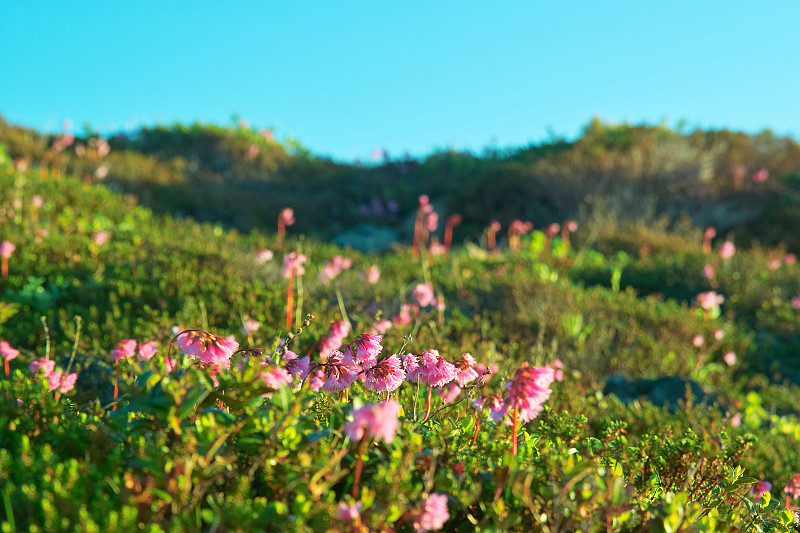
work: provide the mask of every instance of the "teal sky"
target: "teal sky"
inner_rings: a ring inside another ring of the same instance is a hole
[[[201,121],[228,125],[234,112],[256,127],[273,127],[278,137],[293,136],[314,152],[341,159],[368,158],[373,149],[386,148],[391,155],[425,154],[437,148],[471,149],[516,146],[546,138],[551,133],[572,137],[595,115],[605,120],[675,124],[684,119],[689,127],[726,127],[753,132],[766,128],[797,138],[800,133],[800,3],[793,1],[757,2],[529,1],[480,2],[430,1],[382,2],[376,0],[332,2],[4,2],[0,9],[0,112],[8,121],[45,130],[57,130],[64,119],[108,131],[146,124]]]

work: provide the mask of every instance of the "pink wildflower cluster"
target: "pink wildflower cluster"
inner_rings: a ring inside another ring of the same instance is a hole
[[[9,259],[12,255],[16,248],[14,244],[7,240],[4,240],[0,245],[0,257],[4,259]]]
[[[784,488],[784,493],[788,494],[787,498],[794,500],[800,498],[800,474],[795,474],[789,481]]]
[[[38,374],[42,371],[48,382],[48,387],[50,391],[58,390],[61,394],[66,394],[74,388],[77,378],[77,373],[67,373],[61,370],[56,370],[55,365],[55,361],[43,358],[36,358],[29,364],[29,370],[34,374]]]
[[[321,282],[326,285],[344,270],[351,268],[352,264],[352,260],[349,258],[344,258],[339,255],[335,255],[333,258],[325,263],[323,268],[318,275]]]
[[[419,284],[412,290],[412,295],[418,304],[422,307],[434,305],[436,301],[432,284],[433,283],[428,282]]]
[[[190,330],[180,334],[176,341],[177,345],[181,352],[193,358],[199,359],[201,364],[224,368],[230,368],[231,358],[234,353],[239,348],[239,344],[231,337],[224,337],[200,330]]]
[[[764,493],[768,492],[772,490],[772,483],[764,480],[759,480],[761,481],[756,482],[751,489],[751,493],[755,496],[756,499],[760,499]]]
[[[548,366],[542,367],[533,367],[523,366],[517,370],[511,381],[506,384],[508,394],[504,401],[505,411],[517,409],[521,422],[527,422],[536,418],[543,408],[543,404],[549,397],[552,392],[550,388],[555,376],[554,369]]]
[[[264,263],[271,260],[274,256],[274,253],[268,249],[264,248],[259,250],[256,254],[256,259],[258,263]]]
[[[139,361],[149,361],[156,353],[158,348],[156,341],[151,341],[138,344],[135,339],[127,339],[117,343],[111,353],[112,358],[117,361],[134,357],[137,357]]]
[[[705,310],[709,310],[718,308],[725,300],[724,296],[718,294],[714,291],[707,291],[697,295],[697,300],[701,307]]]
[[[407,380],[416,383],[424,383],[434,387],[440,387],[454,380],[459,372],[455,365],[444,360],[437,350],[425,350],[419,357],[412,354],[404,355],[402,361],[407,373]]]
[[[413,524],[415,532],[420,532],[440,530],[450,517],[448,509],[448,499],[446,495],[440,494],[431,494],[422,502],[420,510],[414,516]]]
[[[288,279],[294,276],[304,275],[305,271],[303,266],[306,261],[306,256],[303,254],[299,254],[296,252],[292,252],[284,256],[283,271],[283,276]]]
[[[510,224],[508,228],[508,236],[509,248],[512,250],[519,250],[521,246],[521,242],[520,240],[521,236],[533,230],[533,223],[529,221],[524,222],[518,219],[514,219]]]

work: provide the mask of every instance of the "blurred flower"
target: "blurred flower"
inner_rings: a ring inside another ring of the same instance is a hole
[[[721,329],[715,329],[713,333],[716,340],[721,340],[725,335],[724,331]]]
[[[306,256],[303,254],[299,254],[296,252],[292,252],[289,254],[284,256],[283,276],[288,279],[293,275],[303,275],[305,272],[303,265],[306,260]]]
[[[393,325],[392,321],[386,319],[382,319],[375,323],[373,328],[373,332],[378,335],[384,335]]]
[[[546,227],[545,233],[547,236],[551,238],[555,236],[559,233],[560,229],[560,225],[557,223],[553,223]]]
[[[454,363],[454,365],[458,372],[454,380],[462,387],[466,384],[477,379],[479,375],[475,368],[476,366],[476,360],[468,353],[464,353],[460,359]]]
[[[771,491],[772,487],[772,483],[764,480],[760,480],[753,485],[750,492],[754,495],[757,500],[759,500],[765,492]]]
[[[248,148],[247,154],[247,158],[251,160],[255,158],[259,153],[259,147],[255,144],[251,144]]]
[[[41,208],[43,205],[43,201],[44,203],[42,196],[38,195],[37,195],[33,197],[32,198],[31,202],[33,207],[37,208]]]
[[[413,522],[414,530],[417,532],[440,530],[450,517],[448,510],[448,500],[446,495],[440,494],[431,494],[422,502],[421,509],[416,515]]]
[[[499,232],[502,226],[501,225],[499,221],[494,220],[492,221],[491,221],[489,225],[489,229],[495,232]]]
[[[552,367],[554,371],[554,380],[558,382],[563,382],[563,364],[560,359],[556,359],[553,364]]]
[[[447,249],[445,245],[442,244],[437,241],[432,241],[429,246],[429,253],[434,256],[443,255],[447,253]]]
[[[720,257],[723,259],[728,259],[732,257],[735,253],[735,248],[734,244],[730,241],[725,241],[722,246],[720,250]]]
[[[139,361],[146,361],[151,359],[157,352],[158,347],[156,341],[151,341],[149,342],[141,343],[138,348],[138,353],[137,353]]]
[[[94,175],[98,180],[102,180],[106,178],[108,176],[109,170],[108,166],[106,164],[102,164],[95,169]]]
[[[794,500],[800,497],[800,474],[795,474],[786,485],[784,488],[784,493],[788,494],[788,497]]]
[[[694,336],[692,341],[694,346],[699,348],[703,346],[705,342],[705,340],[703,336],[698,334]]]
[[[292,376],[287,369],[275,367],[271,367],[262,371],[260,376],[265,385],[273,390],[277,390],[284,386],[290,385],[292,382]],[[270,392],[265,396],[271,396]]]
[[[331,323],[328,333],[320,342],[320,355],[323,361],[327,360],[328,357],[331,352],[340,348],[343,344],[345,337],[350,333],[350,326],[349,322],[339,320]]]
[[[723,357],[724,362],[729,366],[733,366],[737,361],[737,357],[735,353],[736,352],[730,351],[726,353],[725,353]]]
[[[425,221],[426,228],[430,232],[435,232],[438,226],[438,214],[433,211],[426,214]]]
[[[14,244],[7,240],[4,240],[0,245],[0,257],[7,259],[11,257],[16,248]]]
[[[781,259],[776,258],[772,258],[774,259],[769,260],[767,266],[770,271],[774,271],[778,269],[782,266],[782,262]]]
[[[108,240],[110,235],[108,231],[96,231],[92,233],[93,237],[93,241],[96,246],[103,246]]]
[[[742,417],[741,413],[736,413],[731,419],[731,425],[735,427],[737,427],[741,425]]]
[[[712,238],[716,237],[717,231],[716,233],[716,228],[712,226],[710,226],[705,229],[704,234],[704,239],[709,240],[714,239]]]
[[[252,319],[248,319],[244,321],[241,331],[245,335],[250,335],[256,332],[260,329],[260,323],[257,321]]]
[[[752,178],[754,183],[762,183],[768,180],[769,176],[769,172],[763,168],[755,172],[754,171]]]
[[[723,303],[725,299],[724,296],[720,295],[713,291],[707,291],[697,295],[697,300],[701,307],[706,310],[714,309]]]
[[[450,382],[441,389],[440,388],[440,393],[443,403],[452,403],[458,396],[462,390],[460,386],[455,382]]]
[[[420,195],[418,199],[420,207],[421,208],[423,208],[428,205],[430,201],[428,196],[426,195]]]
[[[371,284],[377,284],[380,278],[380,271],[377,265],[373,264],[368,269],[366,275],[366,280]]]
[[[300,358],[297,354],[287,349],[283,356],[283,359],[285,363],[285,368],[291,375],[299,375],[302,380],[306,379],[308,377],[310,366],[310,360],[308,356]]]
[[[137,341],[133,339],[126,339],[118,342],[115,346],[110,355],[117,361],[124,359],[133,357],[136,355],[137,347]]]
[[[279,216],[280,218],[286,226],[292,226],[295,222],[294,213],[292,208],[286,207],[281,211]]]
[[[577,222],[572,220],[569,220],[565,222],[565,226],[570,233],[572,233],[576,232],[578,228],[578,224]]]
[[[49,390],[52,391],[58,389],[59,392],[66,394],[74,388],[77,378],[77,374],[75,373],[66,374],[60,370],[56,371],[53,371],[47,375]]]
[[[3,360],[8,361],[12,360],[18,356],[20,352],[12,347],[10,345],[8,342],[3,340],[4,341],[0,341],[0,356]]]
[[[703,274],[707,279],[711,279],[715,276],[715,272],[713,267],[710,265],[705,265],[703,268]]]
[[[272,259],[274,255],[272,251],[265,248],[258,251],[256,255],[256,258],[259,263],[264,263]]]
[[[501,396],[493,393],[484,395],[472,400],[471,403],[474,408],[480,413],[484,411],[488,411],[490,416],[495,423],[499,422],[505,414],[505,410],[503,406],[503,400]]]
[[[368,404],[352,412],[353,420],[345,424],[343,428],[344,433],[353,441],[359,441],[365,437],[392,443],[398,427],[398,417],[400,410],[400,404],[393,400],[375,404]]]
[[[425,282],[417,285],[412,291],[412,295],[421,307],[426,307],[430,305],[434,302],[434,296],[433,287],[431,282]]]
[[[408,304],[403,304],[398,314],[393,316],[392,320],[395,326],[395,327],[399,327],[406,326],[411,323],[411,319],[410,310]]]
[[[337,518],[342,521],[348,522],[352,522],[360,518],[360,513],[362,506],[362,502],[357,502],[351,505],[349,505],[343,502],[339,502],[337,509]]]
[[[800,310],[800,296],[796,296],[791,298],[791,303],[794,308],[798,310]]]
[[[795,255],[796,254],[789,253],[785,255],[784,260],[785,264],[788,266],[794,265],[796,263],[797,259]]]
[[[44,375],[48,376],[54,371],[55,365],[55,361],[49,359],[41,358],[34,358],[29,365],[29,370],[34,374],[38,374],[40,370],[44,370]]]

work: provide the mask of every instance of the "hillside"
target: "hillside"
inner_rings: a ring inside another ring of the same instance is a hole
[[[789,530],[793,514],[782,514],[784,493],[800,465],[800,381],[799,268],[790,252],[800,244],[787,230],[796,218],[800,150],[791,140],[722,132],[675,133],[660,128],[590,125],[582,138],[496,154],[435,154],[421,161],[390,161],[374,166],[338,164],[246,131],[200,126],[146,129],[134,137],[111,139],[106,155],[63,151],[56,172],[38,167],[55,139],[0,123],[0,219],[0,240],[16,245],[0,285],[0,339],[20,351],[0,383],[0,468],[3,528],[30,531],[86,531],[413,530],[432,496],[445,494],[449,513],[444,530],[644,531],[649,530]],[[350,321],[347,344],[359,333],[385,329],[382,356],[436,350],[452,363],[467,353],[493,372],[467,386],[435,390],[431,420],[423,420],[427,386],[405,382],[392,396],[401,406],[395,439],[345,437],[344,424],[361,405],[382,405],[383,396],[355,380],[348,396],[310,390],[309,381],[270,386],[262,373],[280,358],[283,342],[312,313],[289,348],[324,365],[321,349],[333,321]],[[369,255],[323,242],[359,224],[413,226],[421,194],[429,194],[442,221],[457,210],[463,217],[450,253],[412,252],[410,234],[383,255]],[[491,393],[503,394],[525,367],[564,371],[539,413],[511,438],[512,422],[476,413],[469,401]],[[203,329],[265,352],[235,355],[230,368],[196,364],[184,354],[173,372],[169,357],[180,354],[173,336],[186,329]],[[78,374],[74,391],[50,393],[47,378],[32,376],[28,365],[43,356]],[[157,342],[153,359],[116,358],[111,353],[126,339]],[[286,278],[282,261],[291,251],[305,254],[304,274]],[[507,241],[504,231],[514,219],[532,220],[536,229]],[[373,199],[397,201],[397,213],[359,214]],[[274,233],[279,213],[290,205],[296,219],[284,239]],[[579,221],[574,235],[537,230],[572,216]],[[496,250],[487,250],[486,225],[495,218],[503,224]],[[773,483],[772,499],[750,494],[758,479]],[[698,295],[712,290],[725,300],[704,310]],[[714,223],[718,236],[704,245],[702,227]],[[357,518],[342,518],[341,505],[358,507]],[[292,294],[292,328],[286,328],[287,294]],[[752,182],[752,170],[768,170],[767,181]],[[748,165],[742,180],[733,179],[739,164]],[[265,368],[256,360],[264,353],[273,357]],[[424,302],[427,282],[436,301]],[[381,274],[372,284],[370,267]]]

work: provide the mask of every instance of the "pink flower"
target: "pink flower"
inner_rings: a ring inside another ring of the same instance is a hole
[[[451,382],[439,389],[441,397],[444,403],[452,403],[458,396],[462,390],[460,386],[455,382]]]
[[[565,226],[570,233],[574,233],[578,228],[578,223],[572,220],[567,220],[569,221],[565,222]]]
[[[429,197],[426,195],[420,195],[418,199],[419,203],[419,204],[421,208],[427,206],[429,203]]]
[[[241,329],[242,333],[245,335],[249,335],[256,332],[260,329],[260,323],[255,320],[249,319],[245,320]]]
[[[437,350],[426,350],[421,355],[421,364],[412,371],[406,366],[407,373],[407,380],[415,382],[420,381],[434,387],[439,387],[454,380],[458,372],[454,365],[444,360],[439,354]]]
[[[272,259],[274,255],[272,251],[265,248],[258,251],[256,255],[256,260],[260,263],[264,263]]]
[[[546,228],[545,233],[547,236],[551,238],[555,236],[559,233],[560,229],[560,225],[557,223],[552,223]]]
[[[387,319],[384,319],[377,321],[373,328],[373,332],[379,335],[383,335],[394,325],[391,321]]]
[[[320,356],[323,361],[327,360],[331,352],[331,351],[339,349],[342,345],[346,336],[350,333],[350,323],[340,320],[331,323],[328,333],[321,341],[320,346]]]
[[[0,244],[0,257],[7,259],[9,259],[17,247],[7,239]]]
[[[365,363],[371,360],[375,360],[383,348],[380,343],[382,336],[378,335],[372,335],[368,333],[362,333],[356,337],[353,343],[353,348],[355,351],[355,360],[359,363]]]
[[[421,307],[426,307],[430,305],[434,302],[434,295],[432,283],[427,282],[425,283],[419,284],[413,289],[412,294],[413,296]]]
[[[286,207],[281,212],[279,216],[280,218],[286,226],[292,226],[295,222],[293,209]]]
[[[137,347],[137,341],[133,339],[129,339],[127,340],[119,341],[115,346],[111,353],[112,358],[118,361],[124,359],[133,357],[136,355]]]
[[[733,366],[737,361],[737,357],[735,353],[736,352],[730,351],[726,353],[725,353],[723,357],[724,362],[729,366]]]
[[[508,410],[519,409],[519,417],[522,422],[527,422],[534,419],[542,411],[544,402],[548,399],[551,393],[550,386],[554,379],[554,370],[550,367],[532,367],[524,366],[516,370],[513,380],[506,384],[509,396],[503,401]]]
[[[64,374],[61,370],[51,372],[47,375],[49,390],[52,391],[58,389],[61,393],[65,394],[69,392],[74,388],[77,378],[77,373]]]
[[[38,374],[40,370],[44,369],[44,375],[48,376],[54,371],[55,367],[55,361],[47,359],[41,358],[36,358],[32,360],[29,366],[29,370],[34,374]]]
[[[502,397],[498,394],[487,394],[472,400],[471,403],[474,408],[480,413],[487,410],[489,411],[489,415],[495,423],[499,422],[505,416],[506,412]]]
[[[401,365],[400,355],[394,354],[389,357],[379,362],[364,372],[364,388],[378,392],[392,392],[399,388],[405,378],[406,374]]]
[[[355,382],[358,378],[360,370],[351,354],[344,354],[337,350],[332,351],[324,368],[325,376],[325,382],[321,389],[326,392],[339,392],[347,388]]]
[[[357,502],[353,505],[349,505],[343,502],[339,502],[337,510],[337,518],[342,521],[347,522],[352,522],[360,518],[360,513],[362,506],[362,502]]]
[[[716,340],[721,340],[725,335],[724,331],[721,329],[715,329],[713,333]]]
[[[393,400],[376,404],[368,404],[353,411],[353,420],[345,424],[343,428],[344,433],[353,441],[359,441],[365,437],[392,443],[398,426],[398,417],[400,410],[400,404]]]
[[[448,510],[448,499],[446,495],[440,494],[431,494],[422,502],[421,509],[414,518],[413,525],[416,532],[432,531],[441,529],[450,517]]]
[[[693,337],[693,338],[692,342],[695,347],[699,348],[703,346],[705,342],[705,340],[703,336],[698,334]]]
[[[751,489],[751,493],[752,493],[758,501],[761,497],[765,492],[769,492],[772,488],[772,483],[764,480],[759,480],[761,481],[756,482]]]
[[[198,358],[203,365],[213,365],[225,368],[229,368],[232,355],[239,348],[239,344],[234,340],[216,335],[208,332],[196,330],[192,330],[182,334],[178,337],[176,342],[181,352],[193,358]]]
[[[719,307],[725,300],[724,296],[720,295],[713,291],[707,291],[697,295],[697,300],[701,307],[706,310],[715,309]]]
[[[713,239],[716,235],[717,233],[715,227],[711,226],[710,226],[705,229],[704,234],[704,239],[709,240]]]
[[[305,272],[303,265],[306,261],[306,256],[303,254],[299,254],[296,252],[292,252],[289,254],[284,256],[284,261],[283,276],[288,279],[293,275],[303,275]]]
[[[109,232],[105,231],[97,231],[93,233],[93,239],[94,243],[98,246],[102,246],[108,241],[109,237]]]
[[[703,274],[707,279],[711,279],[715,276],[715,272],[713,267],[710,265],[705,265],[703,268]]]
[[[258,155],[259,151],[259,147],[255,144],[251,144],[248,149],[247,154],[247,158],[249,159],[253,159]]]
[[[434,256],[443,255],[447,252],[447,248],[442,244],[436,241],[430,243],[429,248],[429,253]]]
[[[166,371],[170,372],[174,371],[177,367],[178,362],[177,358],[170,358],[172,359],[165,358]]]
[[[156,353],[158,349],[156,341],[152,341],[140,344],[138,348],[138,359],[141,361],[147,361],[151,359]]]
[[[109,170],[108,166],[105,164],[103,164],[96,168],[96,169],[94,173],[95,177],[100,180],[102,180],[108,176]]]
[[[291,374],[284,368],[273,367],[269,369],[261,371],[261,380],[270,388],[276,390],[283,386],[290,385],[293,380]]]
[[[43,200],[42,196],[38,195],[37,195],[32,198],[32,202],[33,207],[37,208],[41,208],[43,205]]]
[[[735,248],[734,244],[730,241],[725,241],[722,246],[720,250],[720,257],[723,259],[730,259],[735,253]]]
[[[411,317],[408,304],[404,304],[401,308],[400,312],[392,318],[395,327],[400,327],[407,326],[411,321]]]
[[[563,364],[560,359],[556,359],[552,366],[554,373],[554,380],[558,382],[562,382],[563,378]]]
[[[791,304],[795,309],[800,310],[800,296],[796,296],[791,298]]]
[[[495,232],[499,232],[502,227],[499,221],[494,220],[490,222],[489,227],[490,230]]]
[[[432,212],[426,214],[425,222],[426,227],[429,232],[435,232],[438,226],[438,214],[432,211]]]
[[[315,369],[315,370],[310,372],[309,386],[313,392],[320,391],[325,382],[325,378],[324,367],[320,366]]]
[[[795,255],[795,254],[790,253],[785,255],[784,260],[785,264],[788,266],[794,265],[796,263],[797,259]]]
[[[380,271],[377,265],[373,264],[368,269],[366,274],[366,278],[369,284],[377,284],[380,278]]]
[[[461,388],[466,384],[476,379],[480,376],[476,370],[476,360],[468,353],[464,353],[460,360],[456,361],[454,364],[458,372],[455,378],[455,380]]]
[[[800,497],[800,474],[795,474],[786,485],[783,492],[789,495],[788,497],[794,500]]]
[[[0,355],[4,360],[9,361],[17,357],[20,352],[12,347],[10,345],[7,341],[0,341]]]
[[[264,129],[259,132],[259,134],[263,139],[267,141],[271,141],[274,139],[274,135],[271,129]]]
[[[306,379],[308,377],[310,365],[310,360],[308,356],[300,358],[297,354],[287,349],[283,356],[283,359],[285,363],[285,368],[291,375],[299,375],[302,380]]]
[[[769,171],[763,168],[755,172],[754,171],[752,178],[754,183],[761,183],[766,182],[769,177]]]
[[[740,426],[742,421],[742,417],[741,413],[736,413],[731,419],[731,425],[735,427],[739,427]]]

